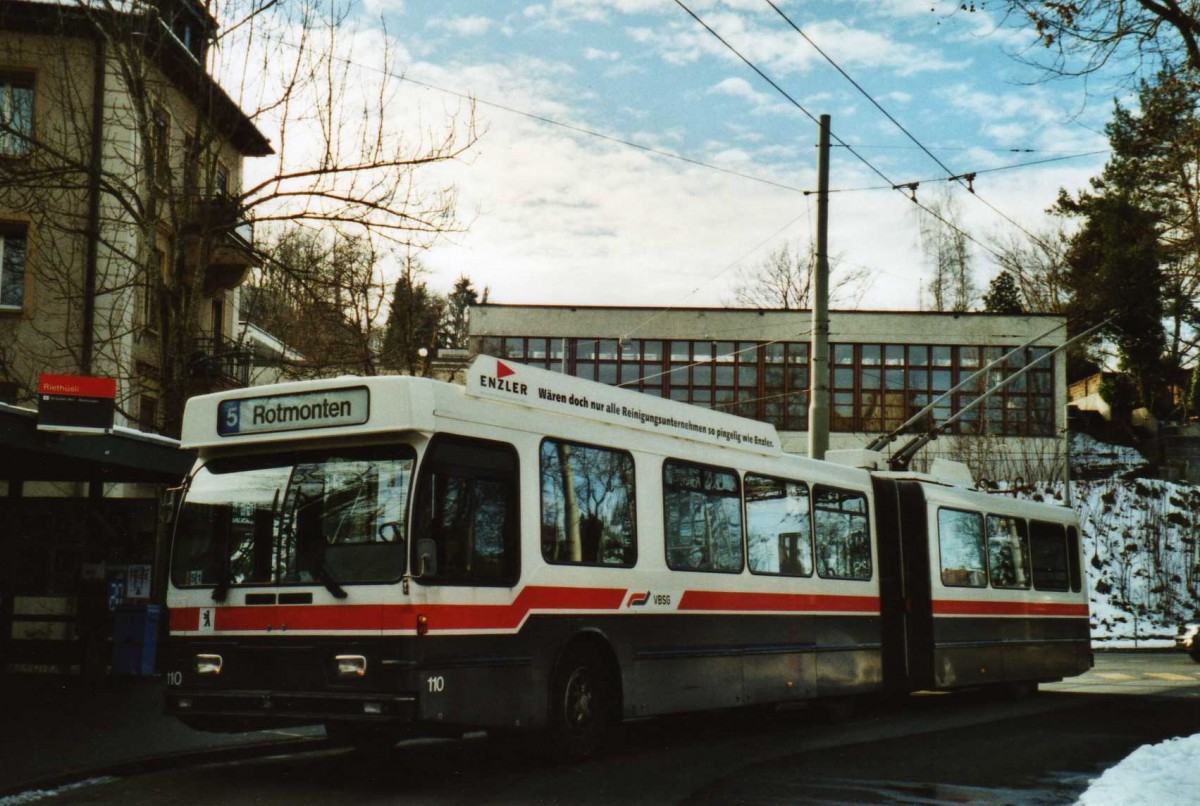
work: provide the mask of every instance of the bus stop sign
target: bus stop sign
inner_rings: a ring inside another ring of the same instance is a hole
[[[38,430],[71,433],[104,433],[111,430],[114,416],[116,383],[113,378],[40,374],[39,381]]]

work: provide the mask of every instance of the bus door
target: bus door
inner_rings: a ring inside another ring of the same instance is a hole
[[[903,551],[901,535],[899,494],[897,481],[873,477],[876,528],[879,570],[880,605],[882,632],[882,669],[885,689],[891,693],[903,693],[910,690],[906,634],[907,616],[905,609],[905,583],[903,577]]]
[[[417,640],[414,660],[418,674],[418,712],[421,719],[500,726],[536,719],[539,702],[533,684],[535,666],[545,667],[548,661],[537,654],[551,643],[536,636],[546,627],[542,618],[525,621],[518,607],[520,564],[519,464],[517,450],[507,443],[442,434],[433,437],[422,461],[413,504],[412,604],[420,610],[428,636]]]
[[[933,628],[929,557],[925,498],[919,483],[910,481],[874,478],[880,562],[880,587],[883,639],[885,688],[894,693],[928,688],[933,685]]]

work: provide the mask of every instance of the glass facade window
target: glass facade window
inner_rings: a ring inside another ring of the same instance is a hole
[[[810,359],[808,342],[766,342],[591,338],[485,337],[481,346],[485,353],[599,382],[771,423],[784,432],[808,430]],[[830,349],[831,429],[836,432],[881,433],[897,428],[932,401],[1011,349],[1005,346],[861,343],[833,343]],[[1049,358],[1005,386],[949,427],[949,433],[1047,437],[1055,435],[1054,360]],[[1039,347],[1019,353],[931,409],[920,428],[943,423],[1028,360],[1046,355],[1050,348]]]

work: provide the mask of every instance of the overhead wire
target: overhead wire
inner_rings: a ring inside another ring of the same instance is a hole
[[[1002,255],[989,245],[984,243],[917,199],[914,189],[911,195],[904,193],[906,186],[895,182],[850,144],[831,132],[830,136],[871,171],[905,196],[908,200],[953,231],[999,259],[1003,259]],[[813,122],[819,124],[819,119],[807,109],[781,86],[702,19],[682,0],[673,1],[748,67]]]
[[[1052,253],[1059,253],[1056,248],[1046,243],[1040,238],[982,196],[975,190],[973,181],[980,171],[957,174],[917,138],[860,84],[829,55],[821,48],[772,0],[764,0],[782,19],[848,81],[864,97],[924,153],[949,175],[949,181],[956,181],[984,205],[1035,242]]]

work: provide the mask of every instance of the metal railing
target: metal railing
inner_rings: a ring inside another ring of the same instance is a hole
[[[253,357],[251,351],[242,345],[223,336],[203,336],[195,339],[195,349],[191,363],[191,373],[193,377],[205,379],[210,385],[222,382],[243,387],[248,386]]]

